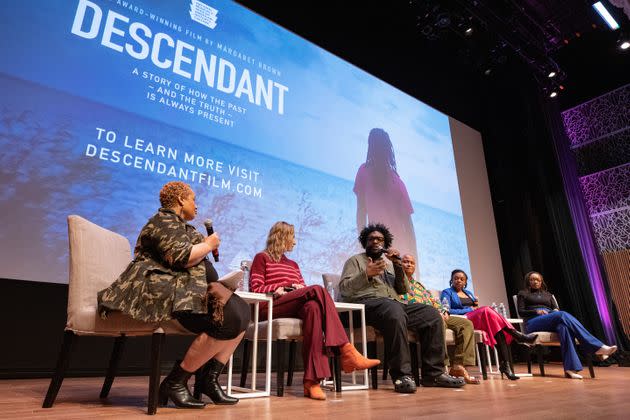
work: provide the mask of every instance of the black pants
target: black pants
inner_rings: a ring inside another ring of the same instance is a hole
[[[395,380],[404,375],[412,375],[407,330],[409,329],[416,332],[421,345],[421,363],[422,377],[426,378],[438,376],[444,372],[445,347],[444,342],[444,329],[441,315],[435,308],[422,304],[404,304],[388,298],[375,298],[360,302],[366,305],[365,306],[367,324],[377,329],[383,334],[385,348],[388,355],[388,363],[392,380]]]

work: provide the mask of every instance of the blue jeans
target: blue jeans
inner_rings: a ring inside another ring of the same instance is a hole
[[[575,339],[578,340],[581,348],[585,353],[590,354],[594,353],[603,346],[603,343],[586,330],[582,324],[577,319],[567,312],[561,311],[555,311],[547,314],[538,316],[527,321],[525,329],[527,333],[538,331],[556,332],[559,336],[564,369],[566,370],[579,371],[583,369],[575,348]]]

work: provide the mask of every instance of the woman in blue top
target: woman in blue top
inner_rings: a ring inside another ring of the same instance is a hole
[[[442,291],[441,300],[447,299],[450,306],[449,314],[464,315],[473,323],[475,330],[481,330],[485,332],[483,339],[485,345],[496,346],[501,360],[500,370],[503,377],[504,373],[510,380],[516,380],[520,378],[513,374],[509,361],[508,346],[513,338],[518,342],[528,345],[532,345],[538,336],[534,334],[525,335],[518,331],[504,318],[491,308],[486,306],[479,307],[478,300],[471,291],[467,290],[467,274],[461,269],[452,270],[450,282],[451,287]]]

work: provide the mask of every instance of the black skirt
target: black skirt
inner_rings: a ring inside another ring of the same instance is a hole
[[[235,338],[249,326],[251,311],[249,305],[241,298],[233,293],[224,306],[223,310],[224,318],[223,323],[220,324],[213,320],[212,315],[214,311],[214,300],[209,300],[208,305],[208,314],[203,314],[193,313],[189,311],[182,311],[173,313],[173,315],[180,323],[183,327],[192,332],[197,334],[204,333],[214,338],[221,340],[229,340]],[[206,259],[204,261],[206,268],[206,279],[208,283],[214,282],[218,281],[218,275],[211,262]]]

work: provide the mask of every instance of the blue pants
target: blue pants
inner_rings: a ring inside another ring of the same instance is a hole
[[[603,346],[603,343],[586,330],[582,324],[577,319],[567,312],[561,311],[555,311],[547,314],[538,316],[527,321],[526,328],[527,333],[538,331],[556,332],[559,336],[564,369],[566,370],[579,371],[583,369],[575,349],[575,339],[578,340],[581,348],[586,354],[590,354],[594,353]]]

